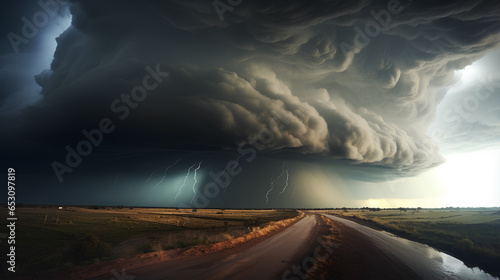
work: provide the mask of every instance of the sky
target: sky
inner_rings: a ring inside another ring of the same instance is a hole
[[[43,204],[106,205],[213,208],[400,207],[500,207],[500,5],[498,1],[227,1],[42,1],[3,1],[1,30],[5,37],[0,43],[0,145],[3,171],[12,166],[16,171],[17,202]]]

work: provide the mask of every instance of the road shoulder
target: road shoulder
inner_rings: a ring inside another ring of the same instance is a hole
[[[402,262],[394,261],[378,248],[366,237],[357,231],[323,216],[322,217],[331,221],[320,226],[320,232],[323,238],[339,240],[340,244],[326,262],[318,264],[318,269],[310,275],[312,279],[324,280],[329,279],[385,279],[389,280],[412,279],[420,279],[417,275]]]
[[[200,245],[187,248],[168,250],[144,254],[128,258],[123,258],[107,261],[105,261],[90,265],[74,267],[66,271],[49,274],[44,276],[38,275],[36,279],[49,279],[53,280],[64,279],[72,279],[76,280],[81,279],[92,279],[100,277],[104,275],[110,275],[111,270],[121,271],[123,267],[128,270],[137,269],[143,267],[154,266],[166,262],[177,262],[181,263],[194,257],[207,255],[214,256],[214,258],[232,251],[236,251],[248,249],[265,240],[272,237],[289,228],[306,216],[302,211],[299,216],[284,221],[280,226],[268,231],[257,233],[250,233],[245,236],[209,245]],[[27,280],[31,278],[24,278]]]

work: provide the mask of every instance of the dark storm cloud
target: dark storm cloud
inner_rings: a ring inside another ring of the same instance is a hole
[[[2,66],[0,69],[0,84],[2,84],[2,90],[0,93],[0,109],[1,107],[0,115],[6,115],[17,110],[25,103],[29,103],[32,98],[29,98],[35,94],[32,93],[40,90],[33,81],[33,75],[28,75],[25,73],[30,71],[25,68],[26,64],[36,60],[36,56],[29,53],[24,53],[16,55],[7,55],[0,58],[0,62]]]
[[[256,137],[265,128],[272,130],[274,137],[264,148],[269,151],[285,150],[399,169],[420,170],[439,164],[442,160],[436,144],[426,135],[427,129],[434,118],[438,89],[450,83],[454,71],[472,63],[498,44],[500,28],[500,5],[497,1],[400,2],[394,1],[287,1],[281,2],[247,1],[224,14],[224,22],[219,19],[210,1],[124,2],[77,1],[72,4],[73,26],[60,36],[51,69],[35,77],[41,86],[43,99],[24,113],[23,124],[25,133],[31,138],[64,145],[82,137],[80,130],[96,128],[100,119],[107,117],[117,120],[119,116],[109,108],[113,101],[140,83],[146,74],[145,66],[157,66],[171,75],[122,122],[117,121],[117,130],[106,139],[107,144],[138,143],[163,147],[175,147],[188,144],[209,148],[234,148],[250,137]],[[284,130],[278,129],[277,120],[284,120],[287,124]]]

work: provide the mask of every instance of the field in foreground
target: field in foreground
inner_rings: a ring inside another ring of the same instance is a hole
[[[477,266],[494,275],[500,275],[500,269],[498,265],[500,261],[500,212],[498,208],[459,209],[455,208],[452,209],[435,209],[411,210],[407,209],[371,211],[367,209],[351,209],[332,211],[330,213],[346,217],[354,218],[376,226],[405,238],[426,244],[450,254],[465,262],[469,266]]]
[[[187,209],[102,207],[65,207],[61,209],[54,207],[22,207],[15,210],[18,217],[16,228],[16,276],[65,269],[75,265],[86,264],[144,253],[219,242],[235,238],[270,227],[279,221],[297,216],[299,212],[292,210],[259,210]],[[1,243],[2,249],[6,249],[7,243]]]

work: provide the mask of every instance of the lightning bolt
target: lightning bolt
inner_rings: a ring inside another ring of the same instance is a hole
[[[290,198],[294,198],[293,197],[297,188],[297,186],[295,186],[290,197]]]
[[[114,183],[112,188],[113,190],[116,185],[117,180],[119,176],[118,174],[115,178]]]
[[[158,169],[157,169],[155,170],[154,170],[152,174],[150,176],[141,187],[143,187],[147,185],[147,184],[151,179],[154,174]]]
[[[280,195],[283,194],[288,186],[289,180],[289,168],[287,168],[286,173],[286,181],[285,185],[283,189],[278,195],[277,200],[278,200]]]
[[[272,191],[275,185],[275,184],[284,173],[285,172],[284,168],[285,162],[283,162],[282,169],[282,171],[280,175],[273,181],[271,177],[271,181],[270,188],[266,194],[266,204],[267,204],[269,199],[268,198],[269,193]]]
[[[274,186],[274,180],[273,182],[272,178],[271,176],[271,180],[270,189],[267,191],[266,196],[266,206],[268,203],[268,195],[272,190]]]
[[[167,171],[171,168],[175,166],[178,162],[182,160],[183,159],[178,159],[178,160],[173,163],[173,164],[169,166],[165,169],[164,174],[160,182],[156,185],[155,185],[154,189],[162,183],[166,176]]]
[[[197,171],[200,169],[202,161],[200,161],[198,166],[194,171],[194,183],[192,188],[193,190],[193,194],[194,192],[191,202],[192,205],[194,199],[196,195],[196,191],[195,187],[197,183]]]
[[[180,186],[178,194],[176,195],[174,201],[178,198],[177,197],[181,194],[182,190],[182,189],[186,183],[186,181],[190,173],[190,170],[197,164],[193,164],[192,166],[188,168],[187,173],[185,177],[182,185]]]
[[[241,154],[236,160],[236,164],[233,170],[237,168],[238,167],[240,158],[245,154]],[[222,197],[224,197],[224,195],[229,186],[230,182],[224,190],[223,193]],[[231,182],[233,180],[229,181]]]

